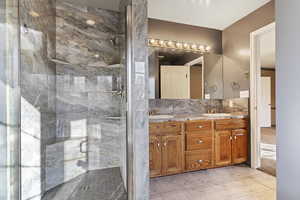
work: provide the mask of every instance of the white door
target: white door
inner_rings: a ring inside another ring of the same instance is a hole
[[[160,74],[161,82],[161,98],[164,99],[189,99],[190,97],[190,67],[188,66],[161,66],[161,76]]]
[[[261,77],[261,93],[260,112],[260,127],[271,127],[271,77]]]

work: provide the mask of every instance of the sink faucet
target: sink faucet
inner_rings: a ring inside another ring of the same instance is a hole
[[[149,113],[149,115],[153,115],[157,114],[157,111],[155,110],[150,110]]]
[[[209,114],[212,114],[217,113],[217,108],[213,106],[209,106],[207,110],[208,115]]]

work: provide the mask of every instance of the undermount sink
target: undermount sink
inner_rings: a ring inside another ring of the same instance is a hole
[[[231,114],[225,113],[205,113],[207,114],[203,114],[203,116],[210,117],[227,117],[231,116]]]
[[[152,119],[158,119],[156,120],[163,119],[170,119],[175,117],[172,115],[150,115],[149,118]]]

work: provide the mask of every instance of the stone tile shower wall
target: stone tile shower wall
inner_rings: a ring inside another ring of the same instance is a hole
[[[26,200],[34,198],[39,199],[42,194],[45,190],[46,181],[45,176],[46,156],[45,151],[47,143],[55,139],[56,135],[56,100],[55,96],[56,90],[55,77],[56,73],[55,64],[48,59],[55,56],[55,5],[53,0],[20,0],[20,17],[22,26],[21,29],[21,70],[20,74],[21,82],[21,140],[22,190],[22,199]]]

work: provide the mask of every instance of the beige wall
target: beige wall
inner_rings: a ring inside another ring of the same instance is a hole
[[[149,23],[148,32],[149,38],[150,38],[179,41],[186,42],[190,42],[199,44],[208,45],[212,47],[212,52],[220,54],[222,53],[222,32],[218,30],[205,28],[194,26],[176,23],[164,21],[153,19],[149,19]]]
[[[275,21],[275,6],[273,0],[262,7],[232,25],[224,30],[222,34],[223,45],[224,65],[224,88],[225,98],[230,98],[239,97],[240,90],[245,90],[249,89],[250,82],[249,78],[250,58],[250,33],[258,29]],[[234,81],[240,84],[240,89],[233,90],[231,86]]]
[[[272,110],[271,117],[272,125],[276,125],[276,74],[275,70],[266,69],[262,69],[261,72],[261,76],[264,77],[271,77],[271,104]]]

